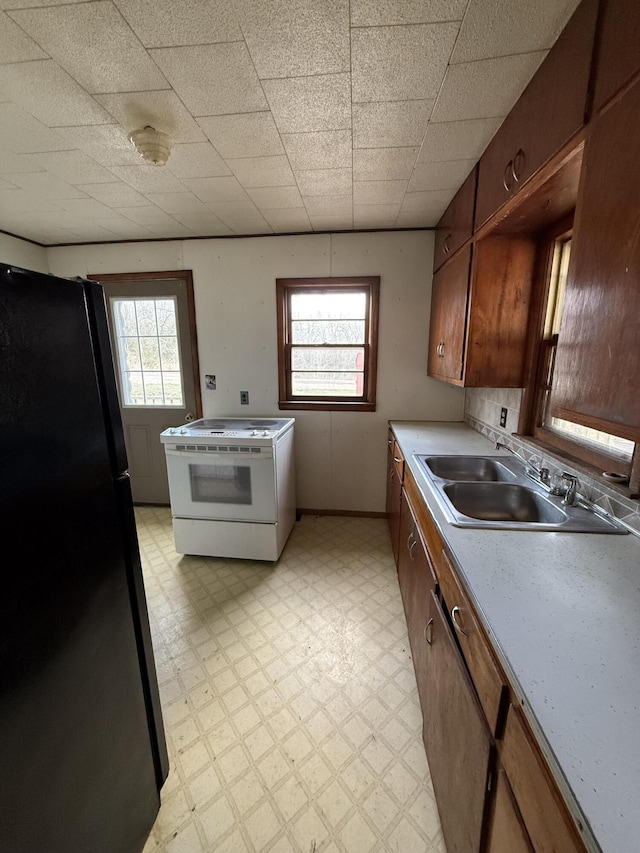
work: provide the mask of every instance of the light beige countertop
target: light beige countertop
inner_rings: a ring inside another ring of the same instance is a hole
[[[462,422],[417,422],[389,421],[399,446],[488,632],[508,676],[575,817],[584,824],[587,848],[604,853],[638,853],[640,840],[640,539],[634,535],[500,530],[453,527],[440,509],[426,473],[413,454],[509,455]]]

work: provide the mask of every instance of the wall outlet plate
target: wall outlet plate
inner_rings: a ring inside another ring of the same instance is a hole
[[[500,421],[499,422],[500,427],[506,427],[507,421],[507,408],[503,407],[501,407]]]
[[[249,403],[249,392],[247,391],[241,391],[240,394],[240,403],[243,405],[248,405]]]
[[[208,390],[216,390],[216,376],[211,374],[205,374],[205,385]]]

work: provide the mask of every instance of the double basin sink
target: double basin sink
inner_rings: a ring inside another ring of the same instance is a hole
[[[520,459],[501,456],[439,456],[415,455],[418,461],[425,471],[437,501],[450,523],[455,526],[496,529],[608,533],[618,534],[627,532],[622,526],[584,503],[572,506],[563,503],[562,497],[552,496],[541,482],[530,477]]]

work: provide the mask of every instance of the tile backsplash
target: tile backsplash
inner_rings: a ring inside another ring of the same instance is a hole
[[[465,422],[493,442],[500,441],[519,453],[533,465],[538,468],[544,464],[552,473],[566,471],[577,476],[579,481],[578,492],[610,514],[622,520],[640,535],[640,505],[638,501],[629,499],[588,476],[584,469],[572,467],[566,462],[523,442],[512,433],[517,430],[523,389],[483,388],[466,389],[464,417]],[[505,428],[499,427],[501,408],[507,408],[507,423]]]

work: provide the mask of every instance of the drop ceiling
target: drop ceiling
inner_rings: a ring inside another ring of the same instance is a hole
[[[0,230],[47,245],[93,242],[345,230],[433,227],[577,6],[577,0],[237,0],[105,0],[71,3],[60,0],[0,0]],[[146,165],[127,139],[129,133],[148,124],[172,136],[173,147],[167,165]]]

